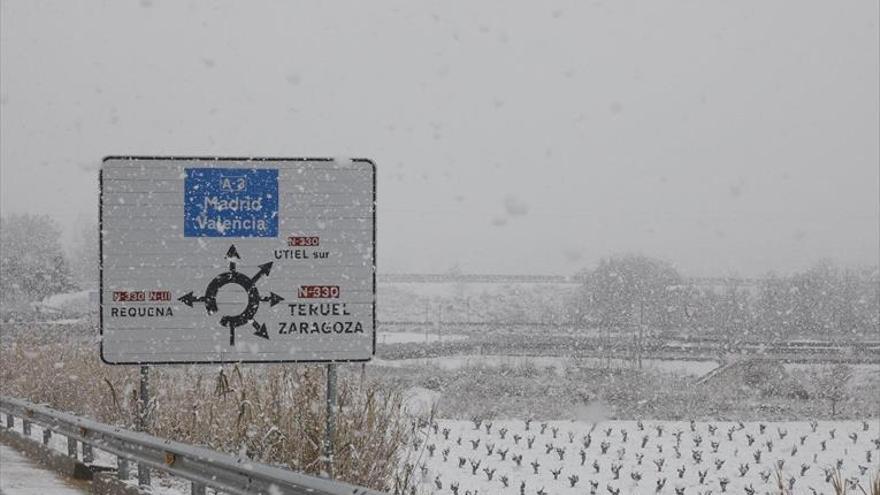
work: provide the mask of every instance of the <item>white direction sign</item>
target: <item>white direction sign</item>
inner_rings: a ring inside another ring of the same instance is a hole
[[[368,160],[122,157],[105,158],[101,172],[101,356],[109,364],[356,361],[370,360],[375,351],[375,165]]]

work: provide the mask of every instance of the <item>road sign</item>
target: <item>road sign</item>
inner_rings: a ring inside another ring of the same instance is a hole
[[[101,170],[101,265],[100,316],[102,360],[111,364],[368,361],[375,352],[375,166],[368,160],[134,157],[106,157]]]

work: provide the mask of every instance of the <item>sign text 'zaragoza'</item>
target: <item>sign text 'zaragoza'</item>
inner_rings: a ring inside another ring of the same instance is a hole
[[[341,361],[366,361],[375,351],[375,167],[369,160],[110,157],[104,160],[101,173],[101,305],[102,359],[114,364]]]

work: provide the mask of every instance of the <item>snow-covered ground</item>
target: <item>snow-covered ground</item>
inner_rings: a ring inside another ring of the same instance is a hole
[[[767,422],[734,422],[604,421],[600,422],[534,421],[527,425],[521,420],[481,422],[439,420],[425,431],[426,436],[412,452],[410,462],[414,464],[424,492],[438,494],[546,494],[550,495],[674,493],[696,494],[721,493],[750,494],[778,493],[777,470],[786,486],[793,486],[794,493],[834,494],[832,486],[826,479],[836,467],[851,486],[850,492],[862,493],[854,485],[859,482],[867,491],[871,477],[878,471],[880,457],[877,421]]]
[[[189,493],[189,483],[184,480],[168,476],[152,470],[152,493],[156,495],[178,495]],[[114,455],[96,448],[93,451],[94,459],[89,465],[113,468],[117,467],[117,459]],[[70,492],[46,490],[27,491],[12,489],[7,490],[3,483],[3,495],[12,495],[17,493],[40,495],[52,495],[72,493],[87,493],[87,491],[76,491]],[[67,438],[61,435],[53,434],[49,442],[49,447],[60,453],[67,454]],[[42,442],[43,428],[35,424],[31,428],[30,439],[35,442]],[[131,478],[126,481],[133,486],[137,486],[136,465],[131,465]],[[37,467],[47,477],[51,475],[64,483],[65,481],[53,472]],[[3,461],[0,465],[0,479],[4,478],[3,474],[6,470],[6,458],[4,453]],[[16,418],[14,430],[21,434],[22,427],[20,418]],[[78,456],[82,461],[82,446],[78,443]],[[4,446],[4,450],[9,450],[13,455],[22,456],[14,450]],[[70,486],[76,486],[69,482],[65,482]]]
[[[468,335],[434,333],[406,332],[380,332],[377,333],[376,342],[380,344],[424,343],[430,343],[460,341],[467,339]]]
[[[4,495],[80,495],[88,493],[85,486],[79,486],[32,461],[15,450],[0,443],[0,492]]]
[[[880,364],[875,363],[871,364],[852,364],[848,365],[852,373],[851,384],[863,384],[870,383],[871,380],[880,380]],[[818,363],[785,363],[784,368],[789,372],[795,372],[808,373],[815,372],[816,370],[829,365]]]
[[[453,370],[473,366],[497,367],[504,366],[512,367],[531,366],[541,369],[551,368],[560,375],[567,367],[574,365],[587,367],[592,366],[600,367],[604,366],[605,360],[598,358],[577,358],[549,356],[516,356],[494,355],[459,355],[424,358],[414,358],[394,360],[373,359],[372,364],[395,367],[427,367],[434,366],[446,370]],[[718,362],[713,360],[675,360],[643,359],[643,365],[645,369],[654,369],[660,371],[685,375],[701,376],[718,367]],[[633,360],[612,359],[611,366],[615,368],[633,368]]]

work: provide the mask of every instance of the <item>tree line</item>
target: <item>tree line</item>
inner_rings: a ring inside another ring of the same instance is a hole
[[[78,289],[78,284],[71,269],[71,265],[62,248],[60,227],[52,219],[45,215],[23,214],[14,214],[0,217],[0,304],[4,311],[29,311],[29,305],[53,294],[69,292]],[[95,254],[90,260],[94,263],[98,259]]]
[[[732,343],[738,340],[782,341],[800,338],[849,339],[876,338],[880,329],[880,274],[876,268],[843,268],[828,260],[820,261],[805,271],[788,275],[768,274],[754,284],[744,285],[733,277],[714,286],[699,285],[683,278],[670,263],[642,255],[624,255],[603,259],[596,268],[583,274],[584,282],[569,301],[568,318],[575,324],[612,330],[673,334],[679,332],[728,340]]]
[[[745,284],[733,277],[714,286],[699,284],[682,276],[670,262],[642,255],[619,255],[603,258],[595,268],[578,274],[582,282],[575,291],[548,290],[546,286],[533,288],[513,287],[472,297],[452,296],[441,319],[448,322],[482,320],[504,323],[538,322],[600,329],[610,332],[630,332],[639,338],[680,333],[690,336],[705,336],[735,344],[738,340],[779,341],[814,338],[824,340],[877,338],[880,331],[880,271],[875,267],[850,268],[838,266],[823,259],[805,271],[786,275],[768,273],[756,284]],[[0,217],[0,304],[3,310],[21,309],[50,295],[97,286],[97,228],[84,229],[67,257],[62,247],[60,227],[46,215],[23,214]]]

